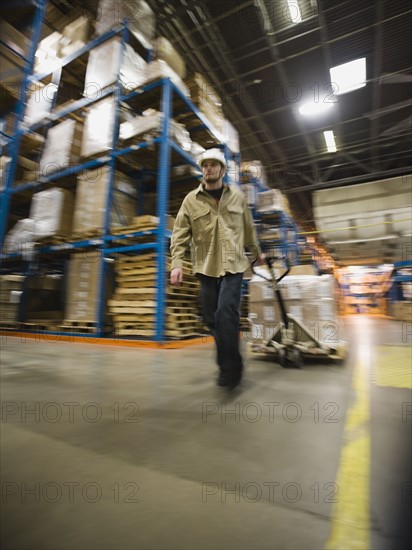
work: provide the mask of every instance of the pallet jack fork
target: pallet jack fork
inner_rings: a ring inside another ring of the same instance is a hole
[[[327,359],[336,362],[343,361],[346,354],[346,348],[341,345],[331,347],[326,345],[313,335],[310,329],[303,323],[287,312],[278,283],[290,272],[289,265],[283,274],[278,278],[276,278],[273,267],[273,260],[266,258],[266,263],[270,273],[271,277],[270,279],[255,271],[253,263],[252,268],[253,273],[271,283],[273,290],[281,311],[282,321],[278,323],[269,339],[259,344],[253,344],[252,350],[258,352],[273,353],[278,359],[282,367],[287,368],[302,368],[304,364],[304,358],[310,358]]]

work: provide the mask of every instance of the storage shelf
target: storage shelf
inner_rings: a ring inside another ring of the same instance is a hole
[[[35,182],[25,181],[14,187],[14,174],[9,179],[6,188],[7,204],[3,203],[2,218],[5,224],[8,214],[10,200],[24,193],[37,192],[55,183],[85,171],[107,166],[110,171],[110,184],[106,200],[105,221],[101,236],[53,244],[36,246],[31,253],[36,261],[67,258],[73,250],[92,249],[100,252],[97,316],[96,331],[91,334],[70,332],[70,335],[98,338],[106,336],[104,320],[105,292],[104,274],[109,262],[118,254],[137,254],[153,250],[157,255],[156,291],[154,299],[157,303],[154,340],[159,343],[166,339],[165,309],[166,305],[166,272],[165,259],[171,232],[167,227],[167,209],[170,186],[174,183],[170,179],[171,166],[184,164],[199,168],[190,154],[169,137],[170,122],[176,113],[191,125],[187,131],[208,146],[217,146],[222,148],[228,158],[237,158],[219,138],[219,134],[209,121],[168,77],[147,84],[125,95],[118,77],[116,85],[106,88],[99,97],[91,100],[83,98],[56,108],[45,120],[25,128],[20,124],[24,114],[23,109],[19,127],[13,138],[19,143],[24,136],[29,136],[35,131],[48,128],[55,123],[75,113],[85,109],[104,98],[112,95],[116,105],[111,149],[94,159],[83,159],[77,164],[56,172]],[[110,234],[110,214],[113,207],[114,174],[121,163],[131,171],[136,171],[143,166],[143,171],[156,173],[157,194],[156,215],[160,223],[156,229],[127,232],[117,235]],[[138,112],[144,107],[158,108],[163,114],[159,135],[149,140],[138,141],[138,136],[135,143],[120,143],[118,137],[119,110],[125,103]],[[117,35],[121,35],[123,43],[129,39],[126,26],[121,26],[108,32],[62,60],[61,68]],[[0,255],[5,271],[12,262],[24,262],[28,252],[24,250]],[[53,72],[30,76],[28,83],[32,84],[48,78]],[[42,331],[43,334],[64,335],[68,333],[57,331]],[[175,182],[179,184],[198,178],[201,174]],[[12,152],[16,162],[19,151],[18,143]],[[132,242],[145,236],[150,242]],[[72,182],[66,181],[64,185],[69,187]]]

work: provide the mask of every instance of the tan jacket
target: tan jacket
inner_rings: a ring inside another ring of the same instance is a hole
[[[186,250],[191,246],[193,265],[193,272],[215,277],[223,276],[226,272],[233,273],[245,272],[249,264],[245,253],[245,248],[255,257],[261,253],[250,211],[244,194],[232,185],[225,185],[219,203],[204,190],[202,182],[197,189],[190,192],[184,199],[179,211],[174,225],[170,248],[172,257],[171,268],[182,267]]]

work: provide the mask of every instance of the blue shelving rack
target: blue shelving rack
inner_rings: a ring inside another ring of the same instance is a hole
[[[4,9],[11,7],[16,8],[26,6],[32,6],[34,10],[34,14],[32,22],[32,30],[28,52],[26,53],[27,57],[13,51],[13,53],[23,59],[22,79],[22,83],[20,87],[20,97],[16,105],[12,137],[2,132],[2,134],[6,139],[5,145],[8,149],[8,155],[11,159],[7,170],[5,181],[4,188],[0,195],[0,246],[3,247],[4,240],[10,204],[12,185],[14,180],[22,135],[24,133],[21,128],[22,122],[24,117],[29,87],[31,83],[31,77],[34,67],[35,55],[41,35],[41,31],[47,4],[47,0],[18,0],[14,2],[5,2]],[[7,44],[0,39],[2,45],[7,48],[11,48]]]
[[[165,341],[166,276],[166,255],[168,243],[171,233],[167,228],[167,215],[172,157],[179,157],[179,164],[186,163],[198,168],[192,157],[171,139],[170,123],[175,111],[191,113],[198,121],[197,127],[190,132],[206,130],[212,135],[218,134],[205,116],[181,90],[167,77],[143,86],[129,93],[123,93],[119,77],[116,84],[106,89],[94,100],[83,98],[74,102],[68,107],[56,108],[47,120],[35,124],[29,128],[17,128],[16,143],[25,134],[58,121],[64,117],[112,94],[115,99],[115,121],[112,138],[112,147],[109,153],[96,159],[89,160],[39,179],[39,182],[24,182],[17,187],[12,187],[14,174],[10,172],[7,185],[7,197],[2,210],[2,239],[4,239],[4,232],[11,196],[27,190],[39,191],[47,184],[76,173],[106,165],[110,168],[110,183],[107,198],[103,233],[101,237],[40,247],[36,252],[39,256],[65,254],[82,249],[93,249],[99,251],[100,270],[99,291],[96,332],[89,334],[70,332],[74,336],[90,337],[97,338],[104,337],[105,275],[108,263],[121,254],[133,253],[138,254],[150,250],[157,252],[157,302],[155,342]],[[113,195],[116,161],[125,156],[154,148],[157,150],[157,216],[160,222],[157,228],[149,231],[128,233],[124,235],[109,235],[110,215],[113,205]],[[118,145],[120,103],[128,103],[133,106],[138,105],[140,99],[149,94],[160,101],[160,109],[163,114],[161,131],[158,137],[122,148]],[[118,62],[118,74],[119,76],[125,44],[130,39],[126,21],[124,24],[113,29],[95,39],[74,53],[61,60],[62,67],[118,34],[122,37],[122,46]],[[227,158],[239,162],[239,155],[231,153],[227,146],[216,141],[215,146],[222,147]],[[1,259],[7,262],[20,260],[23,254],[16,252],[8,254],[3,253]],[[128,244],[129,239],[138,236],[152,237],[154,241],[137,244]],[[27,77],[28,83],[39,81],[52,75],[49,73]],[[65,335],[65,332],[41,331],[48,334]],[[24,107],[22,103],[20,121],[24,115]],[[152,52],[148,50],[146,59],[150,59]],[[229,183],[238,184],[237,180]]]

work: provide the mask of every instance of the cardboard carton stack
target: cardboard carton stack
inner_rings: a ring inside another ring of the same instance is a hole
[[[82,332],[89,331],[95,331],[98,313],[98,308],[100,277],[102,270],[102,260],[100,251],[84,251],[73,254],[69,262],[67,274],[67,283],[66,298],[64,314],[64,323],[61,328],[64,330],[68,329],[74,332],[77,330]],[[106,271],[105,290],[106,294],[104,302],[106,304],[111,295],[112,289],[112,281],[110,276],[110,272]]]
[[[223,140],[224,122],[224,117],[222,109],[222,103],[221,99],[208,81],[199,73],[195,73],[185,80],[185,81],[189,88],[192,101],[206,117],[215,129],[217,133],[216,137],[221,141]]]
[[[21,275],[0,275],[0,326],[6,326],[17,322],[21,298],[25,277]]]
[[[286,311],[304,324],[314,336],[327,345],[336,344],[342,337],[338,321],[335,300],[335,278],[331,275],[289,275],[282,280],[279,285],[285,305]],[[250,310],[249,317],[252,322],[251,329],[251,337],[253,342],[260,343],[272,335],[278,323],[282,321],[281,311],[273,292],[272,285],[255,275],[249,283],[249,298]],[[308,269],[310,266],[301,266]]]
[[[172,45],[166,38],[162,37],[157,37],[154,41],[154,46],[155,58],[161,60],[165,61],[176,74],[182,79],[184,79],[186,75],[186,66],[184,61],[182,57],[178,54],[176,50]]]
[[[78,176],[73,223],[73,236],[101,235],[104,227],[108,192],[110,181],[110,169],[107,165],[95,170],[85,171]],[[110,223],[110,229],[129,225],[136,211],[136,191],[130,179],[122,173],[116,171],[113,193]]]
[[[412,301],[405,300],[403,301],[395,301],[390,303],[389,308],[389,314],[394,320],[407,322],[412,323]]]

